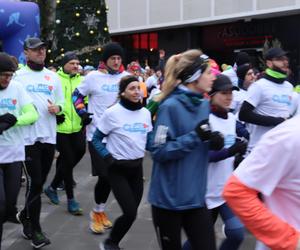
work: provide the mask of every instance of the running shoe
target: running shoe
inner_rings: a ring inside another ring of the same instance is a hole
[[[16,219],[17,219],[19,223],[21,223],[23,227],[22,231],[22,235],[24,238],[29,240],[32,239],[32,228],[31,223],[29,218],[26,218],[26,217],[21,211],[16,214]]]
[[[106,240],[103,244],[102,241],[99,246],[100,248],[100,250],[121,250],[121,248],[116,244],[110,241]]]
[[[60,201],[59,200],[58,195],[56,190],[55,190],[50,186],[49,186],[45,189],[44,190],[45,195],[49,198],[50,202],[56,205],[58,205]]]
[[[112,227],[112,222],[110,221],[105,213],[106,212],[100,212],[99,215],[101,218],[102,223],[104,227],[105,228],[107,229]]]
[[[69,199],[68,202],[68,209],[69,213],[71,213],[73,215],[82,215],[83,213],[82,208],[80,208],[79,203],[74,199]]]
[[[32,235],[32,240],[31,245],[36,249],[38,249],[44,246],[51,244],[50,240],[45,236],[42,232],[34,231]]]
[[[100,213],[99,213],[92,211],[90,213],[90,223],[89,227],[92,232],[96,234],[101,234],[105,232],[105,230]]]

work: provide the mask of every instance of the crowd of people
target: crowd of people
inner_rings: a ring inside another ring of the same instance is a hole
[[[38,38],[30,37],[23,43],[27,64],[20,68],[10,55],[0,52],[0,241],[2,237],[3,224],[8,221],[22,224],[22,236],[37,250],[51,243],[41,226],[40,220],[42,192],[54,205],[60,205],[60,200],[57,191],[62,182],[66,193],[68,212],[72,215],[82,215],[83,211],[74,191],[73,170],[89,148],[92,175],[98,178],[93,191],[94,205],[90,212],[89,229],[97,235],[109,230],[108,237],[98,246],[102,250],[120,250],[120,243],[135,221],[143,195],[148,195],[154,227],[160,248],[164,250],[216,250],[215,223],[219,215],[223,222],[225,238],[218,249],[224,250],[238,250],[243,241],[246,227],[258,239],[256,249],[300,250],[300,217],[296,214],[300,206],[300,166],[297,160],[297,152],[300,139],[299,97],[292,84],[288,82],[289,64],[287,53],[281,48],[271,48],[264,54],[265,68],[261,72],[254,68],[249,55],[243,51],[238,54],[234,66],[222,65],[222,70],[215,61],[199,49],[191,49],[165,59],[165,51],[161,49],[159,64],[152,69],[147,65],[144,69],[136,60],[124,67],[124,50],[118,43],[110,42],[104,46],[102,58],[97,69],[88,65],[82,68],[78,56],[73,52],[66,52],[58,69],[45,67],[46,44]],[[153,164],[149,193],[143,194],[143,160],[146,150],[151,153]],[[111,192],[121,208],[122,214],[112,223],[105,205]],[[22,211],[17,211],[17,201],[20,188],[22,172],[26,177],[26,196]],[[58,154],[54,177],[49,186],[44,186],[57,150]],[[188,240],[181,242],[182,229]]]

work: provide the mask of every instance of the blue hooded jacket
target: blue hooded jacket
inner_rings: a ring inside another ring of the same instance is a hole
[[[183,210],[201,207],[205,207],[205,197],[207,176],[208,158],[208,142],[202,142],[194,130],[199,122],[208,118],[210,110],[209,105],[209,101],[205,99],[200,95],[178,87],[169,98],[166,99],[159,107],[153,131],[149,137],[148,146],[148,150],[152,153],[153,161],[153,167],[149,195],[149,202],[153,205],[160,208],[172,210]]]

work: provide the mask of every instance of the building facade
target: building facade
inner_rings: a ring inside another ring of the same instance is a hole
[[[138,59],[142,64],[147,63],[154,67],[157,62],[158,56],[158,49],[163,48],[168,55],[180,52],[190,48],[200,48],[219,63],[227,63],[232,64],[236,53],[242,50],[246,50],[253,56],[256,66],[261,66],[262,51],[266,40],[272,43],[275,39],[280,42],[283,48],[290,52],[293,71],[297,74],[300,60],[300,34],[297,27],[300,22],[300,0],[173,0],[106,0],[109,9],[108,14],[108,23],[113,40],[120,42],[126,49],[128,60]]]

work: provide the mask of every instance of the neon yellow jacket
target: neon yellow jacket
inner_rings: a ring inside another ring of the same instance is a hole
[[[80,84],[83,79],[83,78],[79,73],[72,77],[71,78],[69,74],[64,73],[62,69],[60,69],[57,73],[61,81],[63,93],[64,93],[65,103],[63,114],[65,115],[65,121],[61,124],[57,125],[57,132],[67,134],[75,133],[80,131],[82,127],[81,124],[81,119],[76,112],[72,101],[72,94],[76,87]]]

